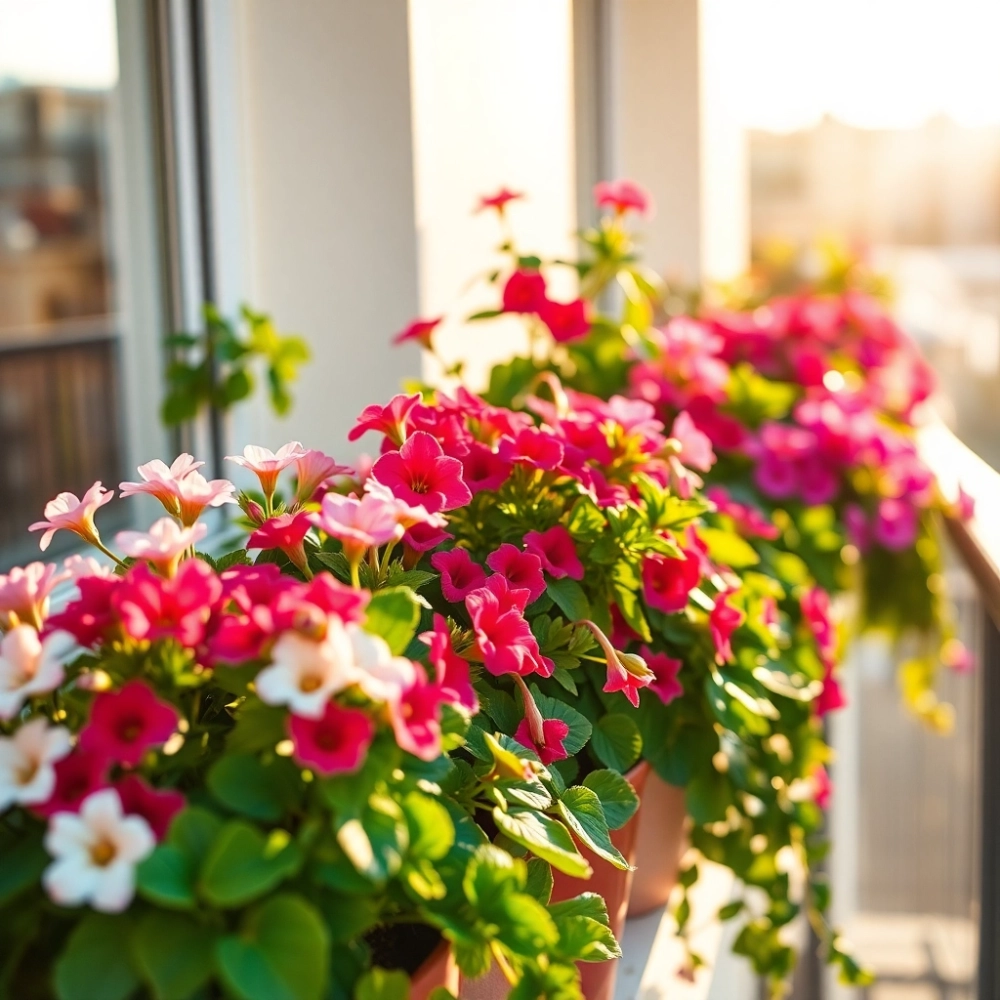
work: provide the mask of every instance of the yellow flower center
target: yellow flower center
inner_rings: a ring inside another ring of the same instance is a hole
[[[322,687],[322,680],[318,675],[313,674],[303,676],[300,680],[300,690],[304,693],[311,693]]]
[[[115,844],[107,838],[100,838],[90,849],[90,854],[92,862],[99,867],[105,867],[113,861],[116,855],[117,851]]]

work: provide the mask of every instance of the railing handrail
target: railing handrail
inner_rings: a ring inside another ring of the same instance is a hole
[[[946,498],[956,500],[960,486],[975,502],[975,515],[968,523],[953,517],[945,518],[945,526],[955,547],[976,584],[986,610],[1000,629],[1000,508],[1000,473],[977,455],[940,421],[922,427],[918,434],[918,444],[921,457],[935,475]]]

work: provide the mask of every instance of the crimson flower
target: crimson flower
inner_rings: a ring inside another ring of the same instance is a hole
[[[121,582],[120,578],[112,577],[89,576],[78,579],[79,598],[69,603],[62,612],[50,616],[46,623],[46,634],[60,630],[70,633],[82,647],[91,647],[108,639],[118,626],[118,615],[112,600]]]
[[[499,214],[503,214],[505,208],[508,203],[515,200],[519,200],[524,198],[524,193],[514,192],[505,187],[501,187],[497,193],[491,196],[481,196],[474,212],[478,213],[491,208],[496,209]]]
[[[462,457],[463,477],[471,492],[475,494],[484,490],[495,491],[510,477],[511,465],[488,447],[480,442],[470,442],[468,453]]]
[[[441,573],[441,586],[444,597],[451,602],[462,602],[470,593],[483,585],[486,580],[485,571],[477,564],[473,562],[467,550],[457,548],[435,553],[431,558],[431,565]]]
[[[415,524],[404,533],[404,544],[416,552],[424,552],[429,551],[446,541],[455,537],[432,523],[424,522]]]
[[[635,182],[628,179],[620,179],[612,181],[603,181],[596,184],[593,191],[595,202],[601,208],[610,207],[621,216],[630,210],[634,210],[650,219],[654,212],[653,200],[647,191]]]
[[[105,760],[133,767],[139,764],[147,750],[168,740],[177,728],[178,713],[172,705],[157,698],[153,691],[145,682],[136,679],[128,682],[117,692],[106,692],[97,695],[91,707],[89,721],[80,734],[79,744],[81,748],[103,756]]]
[[[148,822],[158,842],[163,840],[175,815],[183,809],[186,803],[184,795],[175,789],[155,790],[135,774],[129,774],[114,784],[121,800],[123,812],[128,815],[139,815]]]
[[[527,427],[517,431],[514,437],[504,436],[499,443],[498,455],[504,462],[524,464],[534,469],[550,471],[555,469],[562,463],[564,456],[564,448],[562,442],[550,432],[533,427]]]
[[[568,724],[560,719],[544,719],[541,724],[541,740],[537,742],[533,736],[529,720],[524,718],[514,733],[515,740],[523,746],[534,751],[544,765],[548,765],[556,761],[566,759],[569,755],[564,746],[564,742],[570,731]]]
[[[393,338],[392,343],[397,344],[415,342],[427,350],[431,350],[431,338],[434,330],[445,318],[441,316],[434,319],[416,319]]]
[[[659,554],[648,555],[643,561],[642,574],[645,601],[648,605],[665,613],[675,613],[683,610],[687,603],[690,592],[698,584],[700,577],[699,561],[692,552],[680,558],[673,558]]]
[[[488,567],[505,578],[511,588],[520,588],[529,590],[528,603],[532,603],[542,595],[546,587],[540,558],[535,553],[522,551],[512,544],[504,543],[498,549],[487,556],[486,562]]]
[[[428,682],[422,668],[417,667],[412,684],[401,693],[399,698],[388,702],[389,715],[397,744],[405,751],[425,761],[434,760],[441,752],[440,705],[445,698],[439,684]]]
[[[544,532],[530,531],[524,537],[525,549],[539,558],[543,569],[556,579],[567,577],[580,581],[584,575],[584,568],[577,554],[573,540],[568,530],[563,525],[556,525]]]
[[[325,776],[356,771],[361,765],[375,734],[375,725],[366,713],[357,709],[342,708],[332,701],[326,705],[323,715],[317,720],[290,714],[286,721],[288,733],[293,742],[295,759],[303,766],[308,767]]]
[[[459,460],[445,455],[439,442],[426,431],[417,431],[408,438],[399,450],[383,454],[373,465],[371,477],[387,488],[399,499],[414,507],[423,505],[431,514],[464,506],[470,502],[472,495],[462,476],[462,465]]]
[[[512,273],[504,288],[502,298],[504,312],[528,314],[540,312],[547,302],[545,278],[538,271],[518,269]]]
[[[373,431],[383,434],[398,447],[402,444],[413,428],[413,418],[428,410],[421,402],[421,395],[417,393],[412,395],[396,394],[385,406],[374,404],[367,406],[358,417],[355,425],[348,434],[348,441],[355,441],[369,431]]]
[[[434,614],[433,630],[422,633],[418,638],[429,647],[428,658],[435,669],[437,683],[445,700],[466,710],[473,716],[479,711],[478,699],[471,682],[468,662],[454,651],[446,619],[441,614]]]
[[[709,625],[712,638],[716,651],[716,659],[719,664],[732,660],[733,654],[730,638],[733,633],[743,622],[745,618],[744,612],[728,604],[728,598],[736,591],[730,590],[721,592],[715,599],[715,605],[709,616]]]
[[[106,775],[109,761],[102,755],[78,748],[53,764],[56,778],[54,791],[47,801],[31,807],[32,811],[41,817],[49,817],[58,812],[75,812],[84,800],[92,793],[106,787]]]
[[[537,641],[522,613],[530,595],[527,589],[511,589],[503,576],[493,575],[483,586],[466,597],[465,604],[471,619],[478,646],[482,654],[485,669],[495,676],[511,673],[523,676],[534,673],[549,677],[555,669],[552,661],[541,655]]]
[[[657,695],[664,704],[668,704],[684,693],[683,686],[676,677],[683,665],[683,661],[672,658],[661,652],[654,652],[644,645],[640,651],[648,667],[655,675],[655,679],[649,685],[649,689]]]
[[[590,321],[586,302],[582,298],[566,303],[546,300],[539,311],[539,316],[549,329],[556,342],[563,343],[574,341],[586,336],[590,329]]]
[[[828,663],[825,668],[822,691],[814,702],[817,714],[821,718],[830,712],[839,710],[847,706],[848,701],[839,682],[834,676],[832,663]]]
[[[266,521],[251,534],[247,543],[247,549],[280,549],[299,570],[308,575],[308,565],[304,548],[304,540],[311,527],[311,515],[305,511],[294,513],[286,513],[271,518]]]

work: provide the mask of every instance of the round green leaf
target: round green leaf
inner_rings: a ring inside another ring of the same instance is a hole
[[[603,769],[589,773],[583,780],[583,785],[592,790],[600,801],[609,828],[613,830],[620,829],[635,813],[639,805],[639,799],[634,789],[619,772]]]
[[[634,721],[623,713],[610,713],[599,720],[594,728],[591,739],[591,747],[596,755],[607,767],[620,772],[626,771],[638,760],[642,750],[642,741],[640,733]]]
[[[137,887],[140,895],[152,902],[171,909],[191,909],[195,903],[194,881],[196,868],[194,861],[184,851],[170,843],[161,843],[137,868]]]
[[[139,980],[131,964],[127,945],[128,925],[126,918],[90,913],[83,917],[72,932],[66,946],[55,965],[54,976],[56,994],[60,1000],[125,1000],[139,987]]]
[[[157,1000],[186,1000],[210,978],[213,972],[215,935],[213,931],[187,917],[176,914],[153,911],[145,914],[138,924],[133,941],[134,954],[143,977],[150,985]]]
[[[259,820],[273,822],[278,820],[298,801],[301,783],[298,770],[288,758],[275,757],[266,765],[250,754],[229,754],[218,760],[208,773],[207,782],[210,790],[218,801],[233,811]]]
[[[626,870],[630,869],[628,863],[611,841],[606,819],[598,797],[591,789],[581,786],[575,786],[567,789],[558,804],[560,814],[573,832],[594,852],[617,867]]]
[[[299,848],[283,831],[274,831],[268,839],[256,828],[242,821],[232,821],[224,826],[214,841],[201,869],[198,885],[201,895],[212,904],[223,908],[239,906],[270,890],[299,868],[302,858]]]

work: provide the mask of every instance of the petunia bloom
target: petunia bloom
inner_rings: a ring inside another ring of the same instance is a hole
[[[45,848],[54,859],[42,876],[43,885],[52,900],[62,906],[76,906],[85,903],[102,912],[117,913],[126,909],[135,894],[135,869],[154,849],[156,841],[148,822],[140,816],[124,814],[120,797],[115,789],[105,789],[91,795],[82,803],[79,814],[59,813],[53,816],[44,840]]]
[[[68,492],[59,493],[56,498],[47,503],[44,509],[45,520],[30,524],[29,531],[44,530],[40,543],[40,548],[43,552],[48,548],[56,531],[67,530],[76,534],[90,544],[100,546],[100,540],[94,519],[95,511],[114,498],[114,491],[104,490],[99,480],[89,488],[82,498]]]
[[[398,698],[388,702],[389,717],[397,744],[405,751],[425,761],[432,761],[440,755],[441,745],[440,704],[445,700],[440,686],[427,680],[422,669],[418,667],[414,671],[413,681],[401,691]]]
[[[646,603],[651,607],[668,614],[681,612],[687,605],[690,592],[698,585],[701,574],[699,561],[693,553],[685,552],[681,558],[673,558],[658,553],[645,556],[642,567],[643,592]]]
[[[505,578],[494,574],[484,585],[467,596],[465,602],[485,669],[495,676],[511,673],[523,676],[535,673],[550,677],[554,670],[554,662],[541,655],[537,640],[523,614],[529,595],[528,590],[510,588]]]
[[[51,794],[47,799],[31,807],[32,811],[39,816],[48,817],[60,812],[75,812],[86,797],[107,786],[106,777],[109,763],[103,756],[77,748],[54,763],[55,784]]]
[[[881,546],[892,551],[900,551],[911,547],[915,541],[918,529],[918,511],[914,505],[903,500],[889,498],[880,501],[872,528],[872,538]]]
[[[593,192],[595,202],[599,208],[612,208],[619,216],[633,210],[648,218],[652,217],[654,210],[653,200],[647,191],[635,182],[628,179],[598,182],[595,186]]]
[[[397,394],[385,406],[374,404],[367,406],[359,416],[355,425],[348,434],[348,441],[357,440],[367,432],[372,431],[383,434],[397,447],[401,446],[413,428],[413,417],[425,410],[419,392],[411,395]]]
[[[464,709],[471,715],[475,715],[479,709],[478,699],[470,678],[470,671],[468,662],[454,651],[446,619],[442,615],[435,613],[433,621],[433,630],[420,634],[419,639],[429,647],[428,659],[436,671],[436,680],[445,700]]]
[[[166,576],[173,576],[182,555],[189,549],[193,549],[208,533],[208,525],[197,523],[187,528],[179,527],[172,518],[160,518],[150,528],[148,532],[128,531],[119,532],[116,536],[116,544],[125,556],[138,560],[144,560],[154,565]]]
[[[556,579],[568,577],[575,580],[583,580],[584,572],[583,566],[577,554],[572,537],[567,529],[561,525],[556,525],[544,532],[530,531],[524,537],[525,549],[539,558],[543,569]]]
[[[84,750],[129,767],[137,766],[148,750],[166,742],[177,728],[179,717],[175,707],[159,699],[146,682],[135,679],[126,683],[119,691],[101,693],[96,696],[91,707],[89,720],[80,733],[79,746]]]
[[[0,615],[15,615],[19,622],[32,624],[39,629],[49,613],[49,595],[58,584],[70,578],[70,572],[60,572],[56,565],[33,562],[24,567],[14,567],[5,575],[0,575]]]
[[[505,543],[486,557],[487,566],[495,572],[506,578],[511,588],[523,588],[529,591],[528,603],[532,603],[540,597],[546,588],[541,559],[533,552],[520,550],[513,544]]]
[[[292,714],[286,720],[287,730],[294,746],[294,757],[298,763],[325,776],[354,772],[361,766],[375,734],[374,722],[366,713],[357,709],[343,708],[329,701],[318,718],[309,718]]]
[[[557,343],[568,343],[586,336],[590,329],[587,303],[582,299],[577,299],[570,302],[564,303],[548,300],[543,303],[539,311],[539,316],[548,328]]]
[[[73,645],[72,637],[63,632],[54,632],[41,639],[33,626],[22,624],[10,630],[0,642],[0,720],[9,720],[19,712],[27,699],[33,696],[50,692],[62,683],[64,676],[63,661]]]
[[[173,819],[184,807],[186,803],[184,795],[175,789],[155,789],[150,786],[137,775],[132,772],[113,785],[121,800],[123,809],[126,814],[141,816],[148,823],[157,841],[162,841],[166,835]]]
[[[546,766],[556,761],[565,759],[570,755],[563,744],[570,731],[568,724],[560,719],[542,719],[540,733],[533,733],[528,719],[524,718],[514,733],[514,739],[523,746],[534,751],[542,763]]]
[[[309,520],[329,536],[338,539],[342,544],[345,556],[351,564],[357,563],[368,549],[401,539],[404,531],[400,523],[395,503],[372,493],[366,493],[361,499],[328,492],[323,498],[320,512],[308,515]]]
[[[545,278],[537,271],[520,269],[513,272],[508,279],[502,293],[503,308],[505,312],[527,314],[540,312],[547,302]]]
[[[393,337],[392,344],[416,343],[426,350],[430,350],[433,331],[440,325],[445,317],[441,316],[433,319],[417,319],[412,322],[404,329]]]
[[[137,467],[142,482],[124,482],[119,485],[122,497],[145,494],[155,496],[170,514],[180,519],[184,526],[193,525],[206,507],[216,507],[235,502],[235,486],[227,480],[207,480],[197,470],[205,464],[196,460],[189,454],[185,453],[177,457],[170,467],[158,459]]]
[[[435,553],[431,558],[431,564],[441,575],[440,585],[445,599],[451,602],[461,602],[472,592],[482,586],[486,580],[485,571],[477,563],[473,562],[467,550],[461,547]]]
[[[121,579],[115,576],[91,575],[77,579],[79,597],[68,604],[63,611],[50,617],[46,623],[46,635],[59,630],[69,633],[82,647],[93,647],[99,642],[109,639],[119,628],[118,614],[112,602],[113,596],[121,583]]]
[[[499,189],[494,195],[480,197],[475,210],[477,213],[492,208],[502,215],[507,204],[515,200],[519,200],[524,198],[524,194],[512,191],[504,186]]]
[[[300,442],[294,441],[281,446],[276,453],[264,447],[252,445],[245,446],[243,456],[226,456],[226,461],[231,461],[253,472],[259,480],[262,491],[267,498],[273,496],[279,475],[283,470],[305,457],[306,452]]]
[[[642,688],[647,687],[656,679],[656,675],[647,665],[642,656],[617,650],[602,630],[593,621],[583,620],[579,624],[586,626],[597,641],[605,656],[607,671],[606,681],[602,690],[607,693],[621,691],[634,707],[639,707],[639,692]]]
[[[397,497],[411,506],[424,506],[431,514],[464,506],[470,502],[472,494],[462,478],[462,465],[459,460],[445,455],[439,442],[426,431],[417,431],[408,438],[399,450],[385,453],[373,465],[372,476],[376,481],[389,489]]]
[[[54,765],[71,751],[71,739],[69,731],[63,727],[50,726],[46,718],[36,717],[25,723],[9,737],[0,737],[0,815],[12,805],[36,805],[49,799],[54,791],[56,779]]]
[[[709,624],[711,636],[716,650],[716,660],[720,665],[733,659],[731,640],[732,633],[746,620],[743,612],[728,603],[728,598],[736,591],[730,590],[721,593],[716,596],[713,610],[709,613]]]
[[[499,443],[498,456],[507,463],[524,465],[532,469],[551,471],[555,469],[562,463],[564,456],[564,448],[562,442],[551,432],[533,427],[527,427],[517,431],[514,437],[504,436]]]
[[[308,576],[309,570],[303,542],[311,527],[313,517],[304,510],[275,516],[267,520],[250,535],[247,544],[247,549],[281,550],[298,569]]]
[[[296,499],[298,503],[305,503],[311,500],[319,487],[334,476],[348,474],[352,471],[349,467],[341,465],[321,451],[309,448],[295,463],[297,480],[296,487]]]
[[[655,678],[649,685],[649,690],[655,694],[665,705],[684,694],[684,688],[678,679],[678,675],[683,665],[683,661],[668,656],[662,652],[654,652],[644,645],[640,650],[642,656]]]
[[[679,459],[686,466],[707,473],[717,460],[709,437],[697,428],[688,411],[682,411],[675,419],[670,435],[680,446]]]

